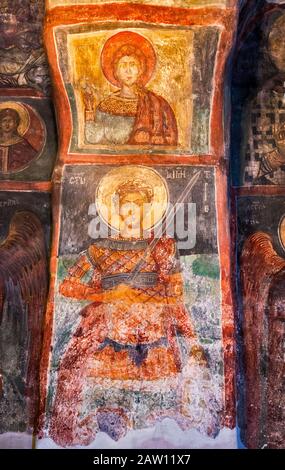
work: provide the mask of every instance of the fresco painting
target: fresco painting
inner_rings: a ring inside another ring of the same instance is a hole
[[[196,7],[216,5],[223,6],[231,3],[227,0],[161,0],[125,0],[124,3],[148,5],[153,5],[162,6],[190,8]],[[94,4],[115,3],[120,1],[118,0],[90,0],[47,0],[47,5],[49,8],[53,8],[57,6],[71,5]]]
[[[237,102],[237,121],[233,123],[233,139],[232,144],[240,154],[237,160],[233,165],[234,184],[238,186],[267,185],[284,186],[284,125],[285,121],[284,88],[284,46],[282,40],[285,22],[284,10],[279,9],[267,12],[261,22],[257,23],[255,29],[248,37],[236,63],[237,70],[235,74],[236,90],[233,95]],[[240,75],[241,70],[247,66],[251,49],[257,46],[257,49],[252,58],[255,66],[251,71]],[[262,40],[257,45],[257,40],[261,36]],[[238,141],[238,133],[241,137],[241,142]]]
[[[114,153],[125,151],[147,151],[209,153],[209,124],[213,77],[219,34],[218,28],[212,27],[202,31],[191,29],[174,31],[166,28],[162,29],[140,28],[115,31],[95,31],[90,26],[57,28],[57,43],[62,72],[68,94],[73,106],[73,139],[70,150],[77,152],[95,152]],[[203,61],[207,52],[207,62]]]
[[[2,0],[0,7],[0,29],[1,33],[0,50],[0,88],[9,88],[13,87],[26,88],[30,87],[41,91],[47,96],[50,92],[50,84],[51,86],[46,57],[43,47],[42,38],[42,24],[44,16],[45,6],[45,2],[42,0],[36,2],[28,0]]]
[[[239,412],[239,418],[245,444],[251,448],[260,448],[265,446],[271,448],[282,448],[284,444],[285,431],[284,424],[284,392],[283,388],[284,372],[284,270],[285,266],[284,245],[284,195],[273,198],[269,196],[255,196],[238,198],[239,216],[240,220],[239,229],[239,259],[241,292],[242,296],[240,300],[240,324],[243,334],[243,340],[240,345],[245,362],[240,363],[240,388],[243,392],[242,397],[243,406]]]
[[[236,236],[237,250],[236,282],[237,302],[237,327],[238,367],[237,386],[239,393],[238,419],[243,444],[249,448],[284,448],[284,341],[284,194],[284,43],[284,2],[261,2],[254,8],[245,7],[237,40],[239,47],[234,59],[232,97],[233,110],[232,133],[232,158],[231,162],[235,219],[237,230]]]
[[[30,97],[22,96],[26,92],[22,92],[21,95],[12,99],[4,95],[0,97],[0,180],[37,181],[47,181],[51,176],[55,162],[57,150],[56,133],[53,108],[49,98],[32,96]]]
[[[37,194],[29,192],[8,192],[0,191],[1,219],[1,241],[0,250],[1,254],[0,269],[0,347],[1,351],[0,368],[0,434],[7,432],[22,432],[33,433],[38,417],[39,395],[39,367],[43,334],[43,322],[46,305],[48,285],[48,254],[50,239],[50,226],[49,211],[50,203],[48,194]]]
[[[45,130],[44,125],[38,116],[28,107],[16,102],[2,102],[0,106],[0,130],[1,168],[1,172],[5,174],[7,173],[20,171],[29,165],[29,163],[39,155],[45,142]],[[31,120],[34,121],[32,129],[32,136],[31,133]],[[29,138],[34,140],[32,145]]]
[[[57,153],[57,135],[53,103],[50,97],[51,86],[46,56],[44,52],[42,40],[42,23],[44,15],[44,1],[34,2],[27,0],[21,0],[20,2],[6,1],[1,2],[0,11],[0,28],[1,32],[0,51],[0,109],[1,113],[0,134],[0,180],[13,181],[50,181]]]
[[[88,99],[84,92],[85,110],[85,137],[87,142],[94,144],[99,143],[139,145],[177,145],[178,135],[177,123],[173,110],[163,98],[148,91],[144,87],[152,76],[156,62],[155,52],[149,41],[145,40],[143,36],[129,31],[118,33],[105,42],[101,55],[101,65],[103,73],[109,82],[119,89],[119,92],[112,94],[104,100],[98,104],[94,117],[94,105],[88,101],[90,92],[88,88]],[[121,123],[116,119],[120,119]]]
[[[220,432],[223,409],[223,358],[221,344],[221,324],[219,274],[219,264],[217,251],[213,174],[212,169],[184,168],[184,178],[178,181],[170,177],[178,168],[153,168],[138,166],[113,167],[111,170],[105,167],[65,167],[63,200],[75,200],[80,208],[80,216],[76,207],[71,211],[65,206],[61,220],[61,242],[57,280],[56,305],[50,390],[49,417],[49,435],[60,446],[87,445],[93,442],[98,432],[105,432],[116,442],[130,431],[148,427],[166,418],[173,418],[183,430],[195,427],[202,433],[214,437]],[[179,251],[178,232],[171,237],[166,234],[171,217],[178,219],[179,214],[170,214],[167,208],[168,200],[185,202],[194,199],[206,186],[208,201],[197,204],[199,246],[184,240]],[[107,223],[117,234],[98,238],[87,211],[92,212],[95,203],[101,223]],[[165,228],[154,229],[164,216],[169,220]],[[85,185],[73,185],[79,174]],[[203,218],[211,232],[210,237],[203,229]],[[76,221],[79,216],[84,221],[79,230]],[[206,294],[207,290],[211,292],[211,307]],[[118,201],[112,209],[113,197]]]
[[[99,435],[118,443],[167,422],[187,440],[187,431],[196,432],[208,442],[216,442],[224,428],[233,436],[234,418],[234,388],[232,322],[229,279],[221,267],[220,247],[229,248],[224,222],[219,219],[225,203],[222,171],[217,166],[224,137],[213,137],[214,124],[218,122],[222,130],[221,97],[223,68],[231,45],[226,43],[226,17],[232,22],[231,13],[219,12],[222,2],[206,21],[196,8],[214,2],[190,2],[186,5],[189,19],[193,5],[198,16],[187,24],[180,6],[163,11],[167,15],[178,14],[178,24],[159,19],[160,7],[153,2],[135,2],[130,17],[126,19],[123,4],[116,5],[119,21],[110,22],[109,15],[100,20],[99,4],[91,3],[95,20],[80,20],[85,10],[73,12],[73,7],[64,11],[71,21],[59,21],[54,9],[48,10],[44,40],[52,75],[54,94],[50,99],[50,81],[40,36],[27,45],[28,34],[20,40],[22,13],[7,4],[3,11],[5,22],[2,50],[5,66],[1,72],[0,124],[1,180],[12,200],[18,187],[21,195],[27,191],[30,205],[21,216],[11,205],[10,231],[4,238],[3,250],[19,245],[22,256],[35,256],[36,280],[29,274],[28,287],[35,295],[35,308],[25,309],[26,290],[12,277],[19,300],[19,312],[10,328],[11,316],[4,303],[2,348],[11,342],[19,365],[15,372],[4,354],[1,373],[6,413],[14,405],[22,411],[17,420],[12,416],[1,431],[4,435],[12,431],[34,433],[37,448],[95,446]],[[35,32],[41,30],[42,9],[30,2],[28,12]],[[53,225],[49,222],[50,206],[41,200],[53,193]],[[55,104],[59,139],[58,161],[55,161],[57,133],[52,108]],[[29,218],[25,229],[30,241],[23,247],[20,239],[27,240],[18,225]],[[53,232],[50,266],[47,270],[51,227]],[[15,160],[16,146],[21,146],[21,161]],[[28,263],[20,258],[19,276]],[[21,390],[14,387],[15,374]],[[229,252],[224,259],[229,263]]]
[[[2,1],[0,7],[0,196],[0,379],[0,448],[31,448],[34,434],[38,428],[38,423],[40,396],[40,364],[49,281],[49,272],[48,267],[51,238],[51,209],[50,182],[57,151],[57,135],[52,102],[50,98],[50,81],[47,63],[42,41],[42,23],[44,15],[44,1],[18,0],[20,1]]]
[[[2,0],[0,10],[0,447],[117,449],[124,448],[169,449],[215,448],[284,449],[285,435],[284,401],[285,173],[284,29],[285,7],[284,1],[190,0],[106,0]]]

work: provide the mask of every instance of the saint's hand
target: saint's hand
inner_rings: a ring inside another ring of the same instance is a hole
[[[59,289],[60,294],[66,297],[73,298],[77,300],[87,300],[95,302],[102,302],[104,299],[104,293],[101,291],[97,291],[92,287],[81,283],[79,279],[73,278],[69,278],[71,279],[66,279],[60,284]]]
[[[129,304],[139,302],[139,293],[135,288],[134,290],[131,286],[122,283],[117,286],[113,289],[105,292],[105,299],[108,301],[114,301],[121,300]]]

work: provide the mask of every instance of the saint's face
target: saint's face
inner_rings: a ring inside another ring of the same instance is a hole
[[[17,123],[13,117],[8,115],[8,116],[3,117],[0,121],[0,130],[5,133],[10,133],[16,131],[17,127]]]
[[[137,81],[140,75],[140,66],[139,62],[136,57],[132,56],[123,56],[119,61],[117,65],[116,71],[116,75],[121,85],[129,86],[130,87],[134,85]]]
[[[121,231],[127,230],[129,231],[133,231],[135,235],[141,236],[144,210],[144,207],[147,202],[139,192],[134,192],[128,194],[121,199],[120,204],[120,212],[119,210],[121,225]]]

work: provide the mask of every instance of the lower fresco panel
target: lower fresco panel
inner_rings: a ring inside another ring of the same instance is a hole
[[[48,385],[44,437],[38,443],[38,447],[115,446],[174,447],[196,445],[214,446],[224,439],[229,441],[226,446],[234,446],[232,434],[223,437],[224,377],[219,257],[217,247],[214,171],[210,168],[166,166],[152,168],[135,165],[115,166],[75,165],[64,167],[61,218],[52,346]],[[153,441],[153,432],[158,432],[158,439]]]

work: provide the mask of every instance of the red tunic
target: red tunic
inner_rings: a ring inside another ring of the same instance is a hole
[[[159,145],[176,146],[178,142],[178,134],[176,118],[172,109],[165,99],[148,90],[143,90],[139,98],[136,118],[133,130],[129,139],[129,144],[142,145]]]
[[[194,333],[191,321],[183,302],[183,283],[176,251],[175,240],[165,238],[159,240],[152,252],[148,252],[134,288],[126,286],[125,299],[120,297],[118,289],[124,275],[131,273],[145,252],[146,247],[143,242],[136,243],[133,249],[118,241],[104,240],[91,246],[70,271],[68,278],[63,281],[60,290],[63,295],[79,299],[91,299],[95,292],[102,293],[102,302],[94,302],[83,309],[81,322],[69,344],[61,362],[51,426],[51,435],[55,441],[62,445],[71,445],[77,442],[83,444],[83,439],[79,432],[78,415],[82,399],[81,395],[84,383],[87,378],[117,380],[144,381],[152,381],[177,375],[182,367],[177,341],[177,332],[189,338],[193,337]],[[87,285],[81,282],[82,277],[93,267],[93,278]],[[110,282],[119,283],[109,290]],[[127,301],[128,294],[132,295],[132,301]]]
[[[25,167],[35,158],[38,153],[27,140],[23,138],[19,138],[17,142],[8,146],[2,145],[0,143],[0,172],[6,173],[13,172],[18,170],[19,171]]]

